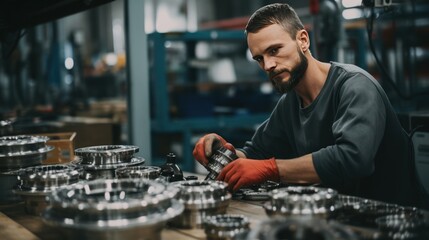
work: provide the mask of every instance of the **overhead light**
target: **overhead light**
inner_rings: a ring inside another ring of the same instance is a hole
[[[73,58],[69,57],[68,56],[65,60],[64,65],[65,63],[65,67],[67,70],[71,70],[74,66],[74,62]]]
[[[362,5],[362,0],[342,0],[342,4],[344,8],[352,8],[357,7]]]
[[[360,9],[356,8],[352,8],[350,9],[346,9],[342,11],[342,15],[344,19],[349,20],[360,18],[364,17],[363,16],[363,11]]]

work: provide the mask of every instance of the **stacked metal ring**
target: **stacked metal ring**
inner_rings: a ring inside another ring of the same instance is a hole
[[[80,172],[74,167],[70,165],[45,165],[43,166],[30,167],[17,171],[18,179],[20,183],[14,191],[14,193],[20,195],[25,202],[26,213],[35,215],[40,215],[47,205],[46,196],[52,191],[59,187],[76,183],[79,181]]]
[[[345,225],[343,225],[334,221],[328,221],[318,218],[311,218],[311,219],[301,216],[294,216],[287,218],[277,218],[266,220],[247,233],[236,236],[234,239],[240,240],[250,240],[257,239],[264,240],[287,239],[307,240],[322,239],[340,240],[342,239],[355,240],[360,239],[353,231],[353,230]]]
[[[43,160],[45,160],[48,152],[55,148],[54,147],[45,145],[49,138],[45,136],[15,135],[17,136],[8,136],[0,137],[0,202],[16,202],[21,201],[20,197],[13,193],[13,189],[18,183],[16,170],[22,168],[33,166],[41,165]]]
[[[84,183],[80,183],[70,186],[60,188],[54,191],[48,196],[49,200],[49,206],[42,215],[43,220],[50,226],[61,228],[70,239],[133,239],[137,236],[146,239],[160,239],[161,232],[167,222],[183,212],[184,206],[174,198],[179,190],[170,186],[150,180],[140,179],[98,179]]]
[[[228,164],[237,158],[236,154],[230,150],[224,147],[220,147],[220,148],[215,149],[213,155],[210,156],[208,165],[207,166],[208,171],[209,169],[209,173],[205,179],[208,180],[215,180],[223,168]]]
[[[274,216],[279,215],[283,216],[300,215],[324,217],[328,217],[337,207],[337,191],[329,188],[321,188],[309,186],[292,186],[288,187],[276,189],[269,192],[270,199],[264,206],[266,213],[270,216]]]
[[[377,218],[375,221],[379,228],[385,235],[388,239],[429,239],[429,222],[424,218],[423,214],[411,213],[404,213],[400,214],[395,214]]]
[[[124,167],[116,169],[115,172],[117,178],[137,178],[150,179],[154,180],[159,178],[161,173],[161,168],[157,166],[133,166],[129,167]]]
[[[242,215],[232,214],[220,214],[218,215],[210,216],[205,219],[204,223],[204,227],[206,235],[208,240],[227,240],[234,239],[234,235],[235,236],[244,232],[248,231],[250,223],[248,219]]]
[[[227,183],[211,180],[192,180],[190,181],[182,181],[170,183],[170,185],[179,188],[180,190],[177,197],[185,206],[185,210],[183,214],[178,217],[175,221],[171,223],[174,226],[182,228],[202,228],[204,219],[209,216],[226,213],[226,210],[232,195],[227,190]]]
[[[18,136],[10,136],[0,137],[0,169],[14,169],[26,167],[31,166],[40,165],[46,157],[47,152],[51,151],[54,147],[45,145],[49,138],[45,136],[42,136],[16,135]]]
[[[138,152],[139,148],[135,146],[123,145],[103,145],[99,146],[94,146],[82,148],[75,149],[75,155],[79,157],[79,159],[72,162],[72,164],[80,166],[84,169],[84,179],[88,180],[92,180],[100,178],[109,179],[115,178],[115,169],[123,167],[142,165],[145,161],[145,159],[140,157],[134,157],[133,155]]]

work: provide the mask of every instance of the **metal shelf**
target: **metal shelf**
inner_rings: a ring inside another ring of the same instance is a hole
[[[186,47],[186,59],[194,59],[195,55],[194,49],[197,42],[202,41],[239,42],[246,44],[245,33],[241,30],[205,30],[194,32],[152,33],[148,35],[148,39],[151,53],[151,70],[150,74],[151,82],[151,91],[152,95],[151,102],[152,111],[151,126],[152,133],[178,133],[182,135],[183,160],[180,165],[186,171],[194,171],[194,161],[192,154],[191,137],[197,132],[205,132],[225,129],[244,128],[252,129],[257,125],[263,122],[269,115],[272,106],[267,106],[267,112],[259,112],[244,114],[219,115],[195,117],[172,117],[170,109],[172,98],[172,94],[183,94],[176,91],[170,92],[178,89],[171,88],[171,86],[179,86],[181,85],[169,82],[167,74],[168,70],[167,62],[168,52],[166,48],[166,42],[171,41],[176,41],[183,42]],[[196,77],[191,66],[187,65],[179,72],[185,76],[185,81],[182,85],[189,89],[200,84],[196,82]],[[221,87],[217,87],[215,83],[210,83],[209,86],[213,85],[213,89],[222,89]],[[256,89],[255,79],[251,79],[252,85]],[[229,84],[223,84],[224,87]]]

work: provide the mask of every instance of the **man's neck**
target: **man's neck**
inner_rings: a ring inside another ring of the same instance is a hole
[[[305,107],[311,104],[317,97],[322,89],[327,78],[328,72],[329,72],[330,64],[321,62],[317,60],[310,56],[308,59],[308,67],[303,77],[300,82],[295,88],[296,92],[301,99],[302,107]]]

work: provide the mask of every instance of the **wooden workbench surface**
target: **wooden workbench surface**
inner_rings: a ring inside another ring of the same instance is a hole
[[[5,240],[25,240],[29,239],[34,240],[38,239],[49,240],[56,240],[61,239],[63,235],[59,229],[50,227],[44,224],[41,218],[39,217],[26,214],[23,203],[16,203],[18,204],[0,205],[0,239]],[[251,228],[263,220],[268,219],[268,218],[262,206],[262,202],[249,202],[234,200],[232,200],[229,205],[226,213],[235,214],[240,214],[249,218]],[[161,232],[162,239],[173,239],[177,240],[182,239],[207,239],[203,229],[178,229],[167,227]]]

